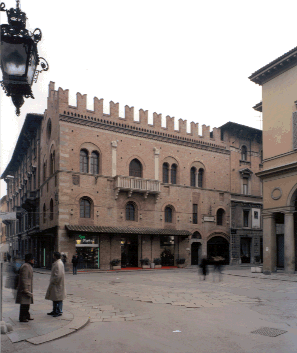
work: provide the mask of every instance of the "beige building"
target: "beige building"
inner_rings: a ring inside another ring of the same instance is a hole
[[[9,211],[17,211],[17,221],[10,224],[9,231],[14,253],[23,256],[28,249],[34,253],[40,267],[51,266],[52,253],[55,249],[66,254],[69,263],[75,251],[79,253],[82,267],[109,269],[111,260],[120,259],[121,266],[139,267],[142,259],[148,258],[150,262],[160,257],[163,265],[176,265],[178,259],[184,258],[186,265],[197,265],[202,256],[222,255],[227,263],[240,263],[243,257],[245,262],[253,262],[255,256],[260,256],[262,235],[260,222],[256,227],[252,209],[258,210],[259,218],[262,205],[261,186],[260,179],[254,175],[261,170],[261,131],[233,123],[228,123],[211,131],[207,125],[202,125],[202,136],[198,136],[198,124],[191,123],[191,131],[187,133],[187,121],[179,119],[179,130],[174,130],[174,118],[166,116],[166,126],[162,126],[162,115],[153,113],[153,124],[148,124],[148,111],[139,110],[139,121],[134,120],[134,108],[125,106],[125,117],[119,117],[119,105],[110,101],[110,114],[103,113],[103,100],[94,99],[94,110],[86,110],[86,95],[77,94],[77,106],[70,106],[68,102],[68,90],[57,89],[51,81],[47,106],[44,115],[28,114],[11,160],[2,176],[7,182]],[[232,236],[230,236],[231,202],[237,202],[238,206]]]
[[[263,112],[263,170],[257,174],[263,180],[263,214],[264,262],[263,266],[264,272],[268,274],[276,271],[278,267],[283,267],[287,273],[294,273],[296,264],[296,225],[297,161],[297,111],[296,107],[297,101],[297,49],[295,48],[257,71],[249,77],[252,81],[262,86],[262,102],[256,105],[255,109]]]

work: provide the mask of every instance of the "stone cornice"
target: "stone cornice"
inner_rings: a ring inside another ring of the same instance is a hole
[[[91,118],[87,120],[82,118],[64,115],[60,114],[60,121],[72,123],[111,131],[139,137],[144,138],[155,140],[162,142],[175,144],[193,148],[206,150],[219,153],[226,154],[230,154],[230,150],[227,150],[225,146],[220,146],[209,142],[196,140],[186,137],[178,136],[168,137],[164,132],[164,135],[154,130],[142,129],[132,126],[126,124],[122,124],[114,125],[114,122],[109,120],[99,119],[95,121]]]
[[[297,162],[292,162],[294,163],[291,163],[279,166],[261,171],[261,172],[256,173],[256,177],[257,176],[263,179],[266,178],[273,176],[290,172],[295,171],[297,171]]]

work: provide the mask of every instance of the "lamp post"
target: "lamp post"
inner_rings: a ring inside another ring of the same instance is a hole
[[[37,79],[40,72],[47,71],[49,67],[47,61],[38,55],[37,44],[42,39],[42,34],[40,29],[36,28],[33,33],[29,32],[26,28],[26,14],[20,10],[19,0],[16,0],[16,7],[6,10],[3,1],[0,5],[0,11],[6,11],[8,20],[8,24],[1,25],[1,69],[3,78],[1,84],[7,96],[11,97],[12,101],[16,108],[16,114],[20,116],[20,108],[24,102],[24,98],[34,98],[31,88],[33,82],[37,82]],[[40,63],[41,70],[36,69]]]

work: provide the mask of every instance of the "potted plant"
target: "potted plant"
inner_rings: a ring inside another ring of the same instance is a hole
[[[153,262],[155,264],[155,268],[162,268],[161,262],[161,258],[155,258]]]
[[[147,269],[150,268],[149,262],[150,264],[150,262],[148,258],[145,258],[140,260],[141,264],[141,266],[143,269]]]
[[[177,266],[180,268],[186,267],[185,266],[185,258],[179,258],[175,261],[177,262]]]
[[[121,269],[121,266],[118,264],[120,264],[120,260],[118,259],[113,259],[110,263],[110,264],[112,268],[112,270],[117,270]]]
[[[255,263],[256,266],[252,267],[251,268],[251,272],[254,273],[262,273],[263,271],[262,265],[261,267],[260,265],[260,261],[261,259],[259,255],[257,255],[254,257]]]

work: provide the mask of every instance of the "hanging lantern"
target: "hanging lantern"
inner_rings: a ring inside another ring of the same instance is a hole
[[[42,38],[41,30],[37,28],[33,33],[29,32],[26,28],[26,14],[20,10],[19,1],[17,0],[17,7],[6,10],[4,2],[0,4],[0,11],[6,11],[8,18],[8,24],[1,25],[1,69],[3,77],[1,84],[6,94],[11,97],[16,109],[16,114],[20,116],[20,108],[24,102],[24,98],[34,98],[31,88],[33,82],[37,82],[37,79],[40,72],[48,70],[48,65],[45,59],[38,56],[37,44]],[[40,63],[41,70],[36,69]]]

